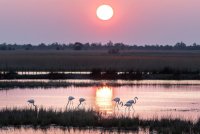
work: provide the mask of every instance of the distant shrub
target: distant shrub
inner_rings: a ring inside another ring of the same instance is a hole
[[[116,49],[112,48],[114,49],[109,49],[108,52],[110,54],[119,54],[120,53],[119,50],[120,49]]]

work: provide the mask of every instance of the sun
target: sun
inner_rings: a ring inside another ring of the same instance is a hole
[[[96,14],[99,19],[104,20],[104,21],[109,20],[113,17],[114,13],[113,8],[109,5],[102,5],[98,7],[96,11]]]

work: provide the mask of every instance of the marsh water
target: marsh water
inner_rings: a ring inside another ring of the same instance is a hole
[[[163,117],[178,118],[194,121],[200,117],[200,88],[199,81],[190,81],[193,84],[182,84],[189,81],[139,81],[141,83],[151,83],[149,84],[138,84],[130,86],[124,85],[122,84],[126,82],[132,83],[129,81],[117,81],[123,85],[119,86],[107,86],[107,82],[108,83],[113,81],[99,81],[102,82],[102,86],[97,86],[77,87],[73,86],[60,88],[24,88],[22,89],[18,88],[6,89],[0,90],[0,109],[18,107],[18,108],[31,107],[26,101],[30,99],[35,99],[35,104],[39,107],[59,109],[65,110],[68,102],[68,96],[74,96],[73,105],[68,105],[67,109],[72,109],[77,108],[79,102],[79,98],[83,97],[87,101],[78,107],[87,109],[91,108],[97,111],[99,111],[107,115],[117,115],[134,116],[138,116],[141,118],[159,118]],[[127,101],[133,99],[137,96],[138,98],[137,102],[134,106],[134,110],[131,108],[127,108],[124,106],[117,108],[115,103],[111,100],[116,97],[120,97],[121,101],[125,103]],[[92,82],[90,81],[80,81],[83,82]],[[132,81],[133,84],[136,81]]]

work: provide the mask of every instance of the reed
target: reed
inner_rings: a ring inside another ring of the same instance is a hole
[[[101,86],[102,85],[101,82],[96,82],[86,83],[82,82],[78,83],[68,82],[62,81],[64,82],[58,81],[51,81],[47,82],[37,81],[29,81],[25,82],[15,81],[0,81],[0,90],[10,89],[17,88],[15,87],[23,89],[24,88],[33,88],[31,89],[38,88],[52,88],[67,87],[71,86],[82,87],[97,86]],[[116,86],[120,86],[120,84],[112,84],[114,86],[114,85]],[[110,84],[108,84],[108,85],[112,85]]]
[[[79,51],[47,51],[32,50],[28,51],[0,51],[0,70],[4,71],[13,70],[26,72],[31,71],[50,71],[48,72],[55,71],[91,71],[95,69],[99,69],[105,71],[110,69],[118,71],[128,71],[132,70],[157,72],[158,71],[169,71],[174,70],[194,72],[195,71],[199,71],[200,63],[200,55],[199,51],[155,51],[123,51],[116,55],[108,54],[107,51],[85,51],[87,50]],[[167,70],[162,70],[165,68],[171,68]]]
[[[161,85],[164,86],[173,86],[190,85],[200,85],[200,83],[198,82],[194,83],[190,82],[182,83],[170,83],[170,80],[169,83],[156,83],[156,80],[154,84],[152,81],[152,83],[147,81],[144,83],[137,81],[127,81],[123,83],[120,83],[116,81],[109,81],[105,83],[102,83],[102,81],[81,82],[76,82],[58,81],[54,80],[46,81],[20,81],[16,80],[12,81],[7,80],[5,81],[0,81],[0,90],[10,90],[16,88],[24,89],[25,88],[37,89],[38,88],[51,89],[66,87],[74,86],[75,87],[89,87],[96,86],[94,87],[103,86],[106,84],[107,86],[114,87],[132,86],[150,86],[148,85],[157,86]]]
[[[141,119],[138,117],[127,117],[122,115],[120,116],[113,116],[115,115],[106,116],[99,112],[97,112],[91,109],[87,110],[67,110],[63,111],[59,110],[49,109],[40,108],[39,113],[33,109],[20,109],[16,108],[8,109],[9,108],[0,110],[0,127],[4,127],[11,126],[17,127],[25,125],[38,126],[42,127],[54,125],[58,126],[69,127],[91,127],[93,128],[102,127],[105,129],[117,128],[119,130],[139,130],[139,128],[149,129],[151,131],[155,130],[159,133],[198,133],[200,130],[200,119],[194,123],[193,122],[179,119],[164,118],[160,119]]]

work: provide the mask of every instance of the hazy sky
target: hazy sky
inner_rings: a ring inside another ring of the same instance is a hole
[[[110,40],[114,42],[122,42],[132,44],[137,44],[141,45],[146,44],[169,44],[173,45],[180,40],[191,45],[194,42],[200,43],[200,0],[0,0],[0,43],[4,42],[11,43],[30,43],[37,44],[42,42],[47,43],[57,42],[64,43],[80,41],[81,42],[106,42]],[[102,4],[108,4],[113,7],[115,14],[111,20],[107,21],[101,21],[96,16],[96,8]]]

